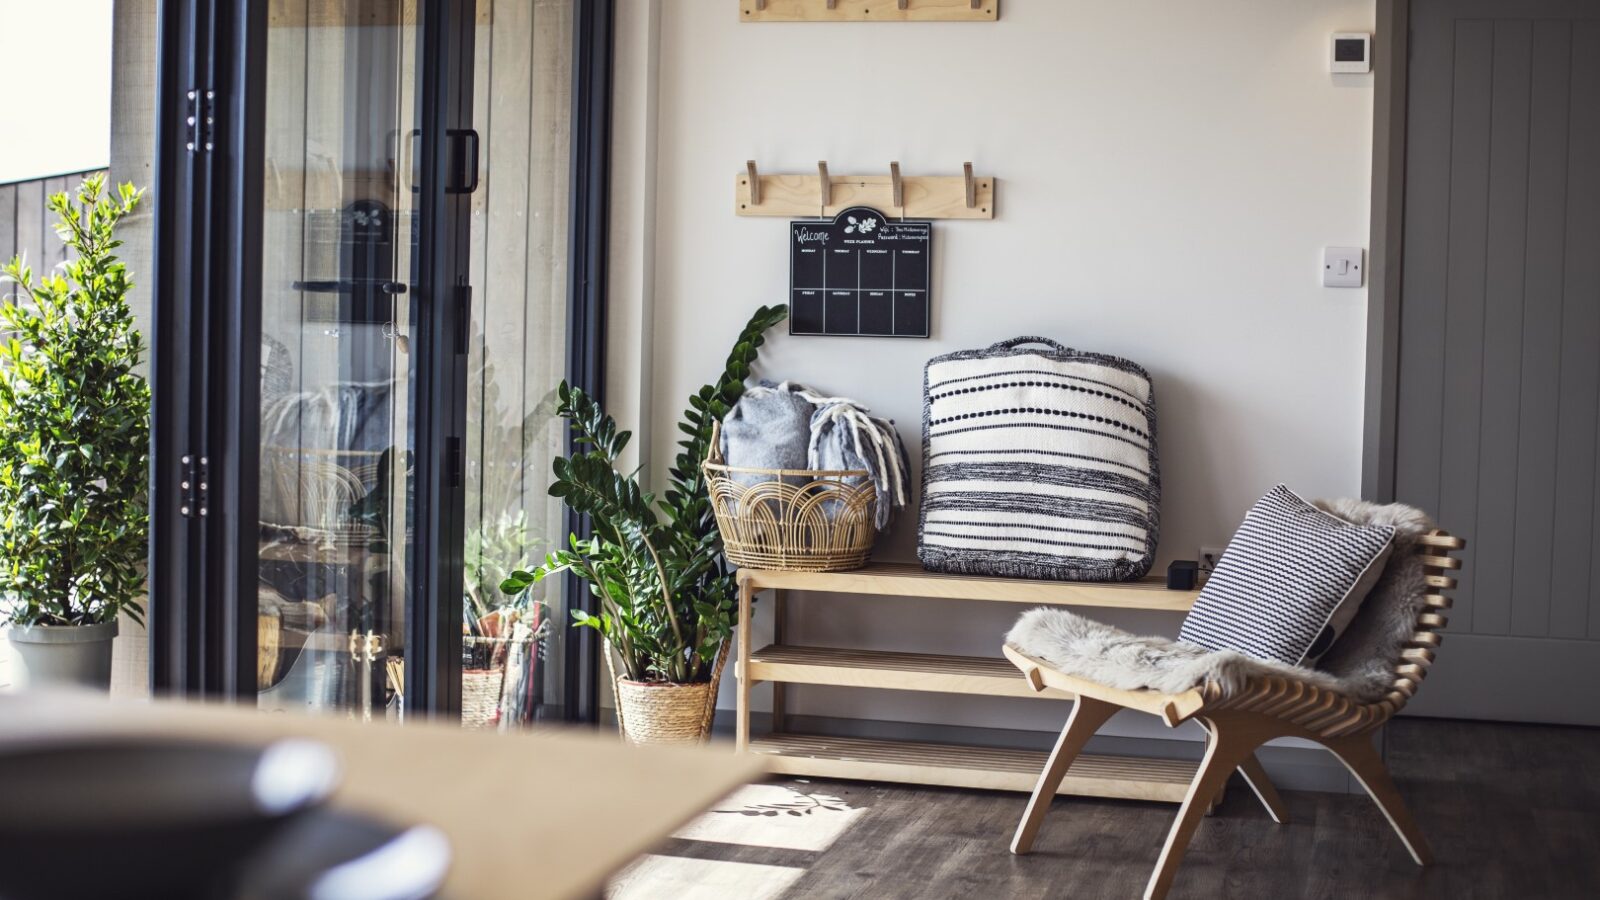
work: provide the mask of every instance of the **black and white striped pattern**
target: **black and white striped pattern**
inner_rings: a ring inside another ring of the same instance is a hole
[[[1041,338],[1019,338],[984,349],[943,355],[930,361],[924,373],[923,490],[918,554],[925,568],[941,572],[1089,581],[1120,580],[1144,576],[1153,562],[1159,523],[1159,485],[1152,386],[1145,370],[1117,357],[1078,352]],[[1049,349],[1019,349],[1029,343],[1045,344]]]
[[[1235,650],[1253,657],[1298,665],[1323,654],[1353,616],[1381,572],[1394,540],[1395,529],[1388,525],[1354,524],[1315,507],[1280,483],[1254,505],[1235,534],[1180,629],[1180,639],[1213,650]]]

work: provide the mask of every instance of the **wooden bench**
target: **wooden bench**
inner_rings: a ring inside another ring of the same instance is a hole
[[[1047,758],[1046,752],[861,738],[842,738],[794,733],[786,730],[785,685],[806,684],[992,696],[1073,700],[1072,693],[1051,689],[1037,692],[1005,658],[796,646],[785,643],[788,591],[952,599],[1034,606],[1046,605],[1187,612],[1199,592],[1168,590],[1158,578],[1114,585],[932,574],[913,565],[875,564],[853,572],[825,573],[740,569],[738,682],[736,731],[739,749],[763,756],[771,772],[781,774],[1032,792]],[[1181,803],[1197,770],[1194,762],[1135,757],[1079,756],[1061,781],[1058,793]],[[771,590],[776,636],[773,645],[752,649],[751,608],[756,593]],[[758,737],[750,734],[751,689],[764,681],[773,684],[773,732]]]

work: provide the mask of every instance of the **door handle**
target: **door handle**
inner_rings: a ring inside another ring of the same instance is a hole
[[[446,186],[446,194],[471,194],[477,190],[480,176],[479,161],[480,140],[478,131],[471,129],[448,130],[452,155],[452,163],[450,167],[452,182]],[[461,181],[456,180],[457,175],[465,176]]]

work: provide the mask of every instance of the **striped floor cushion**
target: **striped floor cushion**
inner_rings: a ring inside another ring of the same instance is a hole
[[[937,357],[926,365],[924,392],[923,491],[918,552],[925,569],[941,572],[1065,580],[1108,581],[1142,577],[1152,565],[1159,525],[1159,477],[1156,457],[1154,400],[1150,380],[1143,368],[1120,358],[1075,351],[1041,338],[1020,338],[987,348]],[[1042,343],[1045,349],[1022,347]]]
[[[1180,629],[1180,639],[1213,650],[1232,649],[1253,657],[1294,665],[1309,664],[1325,652],[1351,620],[1381,574],[1392,548],[1395,529],[1389,525],[1355,524],[1321,510],[1280,483],[1253,506],[1232,539]]]

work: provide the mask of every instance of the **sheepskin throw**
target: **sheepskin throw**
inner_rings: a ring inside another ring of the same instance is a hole
[[[1352,523],[1394,527],[1394,547],[1382,574],[1342,635],[1314,669],[1254,658],[1234,650],[1210,650],[1190,643],[1158,637],[1137,636],[1061,609],[1045,608],[1025,612],[1005,638],[1008,645],[1063,672],[1115,688],[1179,693],[1213,683],[1226,694],[1238,691],[1251,676],[1283,675],[1369,703],[1381,699],[1393,683],[1395,667],[1425,605],[1425,570],[1416,553],[1416,539],[1436,527],[1423,511],[1401,504],[1377,505],[1358,500],[1317,501],[1320,508]]]
[[[1234,649],[1254,657],[1298,665],[1320,657],[1346,627],[1380,574],[1389,555],[1396,529],[1385,524],[1359,524],[1345,521],[1305,501],[1283,484],[1276,485],[1249,510],[1181,627],[1179,639],[1212,650]]]
[[[1082,581],[1114,581],[1142,577],[1152,566],[1158,534],[1160,489],[1156,449],[1156,417],[1150,376],[1136,364],[1116,357],[1076,351],[1044,338],[1022,337],[977,350],[938,356],[926,365],[924,387],[923,494],[918,554],[925,569],[939,572]]]

